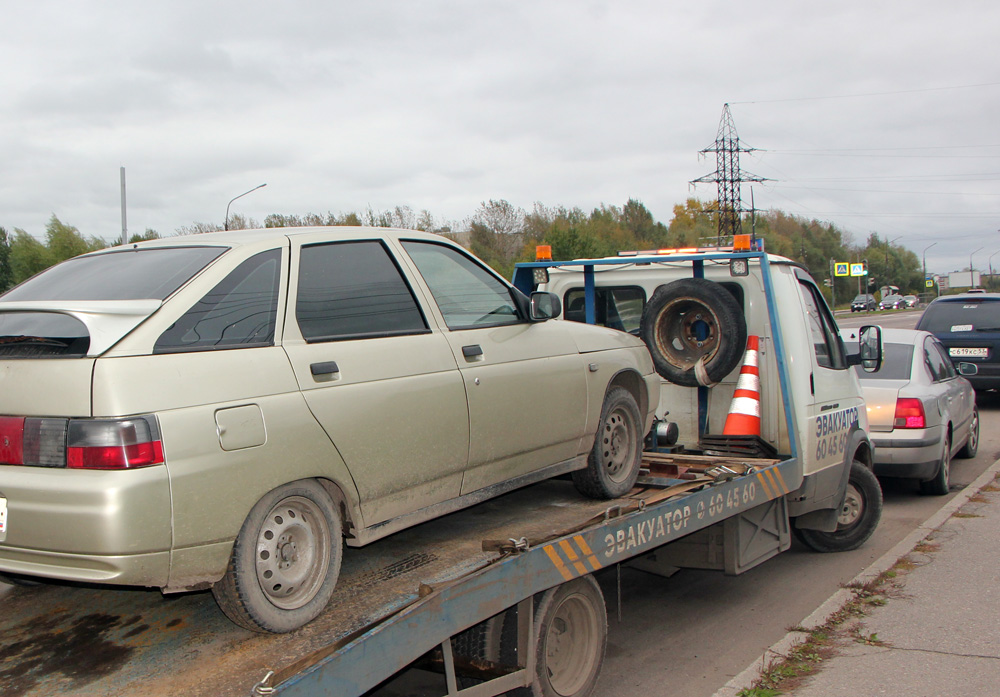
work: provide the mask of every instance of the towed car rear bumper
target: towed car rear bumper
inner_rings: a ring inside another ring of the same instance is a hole
[[[0,466],[0,497],[6,498],[8,510],[6,539],[0,543],[0,572],[85,582],[161,587],[167,584],[172,533],[169,487],[166,468],[162,466],[120,471],[71,470],[62,468]]]

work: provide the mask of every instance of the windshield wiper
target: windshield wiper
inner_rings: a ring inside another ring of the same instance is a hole
[[[35,345],[40,345],[57,347],[62,348],[68,348],[69,344],[65,342],[43,337],[18,335],[20,336],[0,336],[0,345],[12,344]]]

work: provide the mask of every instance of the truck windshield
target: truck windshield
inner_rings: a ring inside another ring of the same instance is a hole
[[[980,331],[1000,331],[1000,301],[978,299],[961,302],[936,302],[927,307],[918,323],[916,328],[937,334]]]
[[[76,257],[44,271],[0,296],[0,301],[102,301],[147,299],[164,300],[198,272],[228,249],[226,247],[175,247],[144,249],[133,249]]]

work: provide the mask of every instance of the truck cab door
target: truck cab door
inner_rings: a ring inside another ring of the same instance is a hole
[[[809,371],[809,394],[804,395],[808,416],[802,440],[804,473],[810,474],[842,465],[845,461],[845,450],[850,444],[849,434],[863,417],[862,425],[867,424],[863,399],[856,375],[848,368],[844,348],[834,318],[819,290],[808,275],[796,273],[801,295],[807,335],[812,348],[808,363]],[[837,468],[830,476],[839,476],[841,469]]]

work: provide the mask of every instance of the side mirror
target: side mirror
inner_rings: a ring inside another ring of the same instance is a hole
[[[978,366],[975,364],[967,362],[960,362],[956,364],[956,368],[960,375],[965,376],[972,376],[978,374]]]
[[[870,325],[861,327],[859,337],[861,365],[864,371],[869,373],[878,371],[881,366],[883,358],[883,348],[881,330],[880,326]]]
[[[531,293],[530,300],[530,320],[536,322],[543,321],[559,317],[562,311],[561,304],[559,297],[553,293],[540,291]]]

